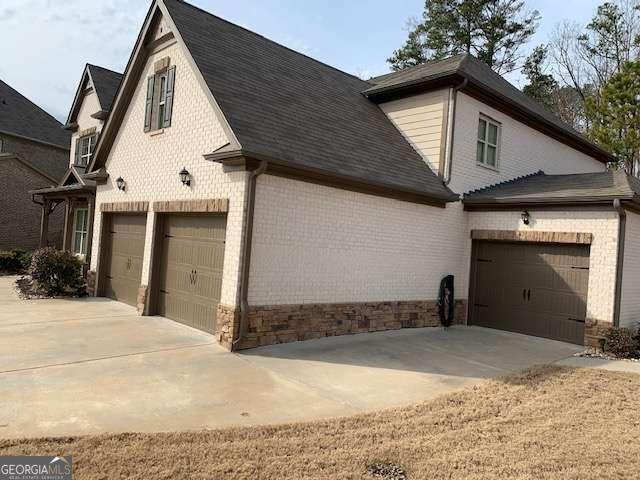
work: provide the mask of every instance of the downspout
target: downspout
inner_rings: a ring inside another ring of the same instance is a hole
[[[249,308],[248,299],[248,292],[251,258],[252,244],[252,240],[254,217],[257,177],[266,171],[267,165],[267,161],[261,161],[260,165],[254,170],[249,172],[248,184],[248,192],[246,202],[246,219],[245,219],[242,242],[243,247],[240,285],[240,320],[238,334],[237,338],[232,341],[232,350],[235,350],[237,346],[245,335],[248,325],[248,312]]]
[[[450,183],[451,179],[453,156],[453,145],[455,134],[455,121],[457,106],[457,97],[458,91],[466,87],[468,83],[468,79],[466,76],[461,83],[451,89],[450,93],[447,132],[445,163],[443,179],[444,184],[447,185]]]
[[[617,256],[616,267],[616,278],[614,304],[614,317],[613,321],[614,327],[619,327],[620,320],[622,289],[624,258],[625,245],[626,227],[626,212],[619,199],[615,199],[613,202],[613,207],[617,212],[619,217],[618,234]]]

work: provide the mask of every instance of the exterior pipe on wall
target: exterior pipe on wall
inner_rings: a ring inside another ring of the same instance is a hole
[[[614,302],[614,316],[613,323],[615,327],[618,327],[620,323],[620,317],[623,273],[626,227],[626,212],[619,199],[615,199],[613,202],[613,207],[617,212],[619,217],[618,236],[616,271],[615,293]]]
[[[457,97],[458,91],[466,87],[468,83],[468,78],[465,77],[463,81],[458,85],[452,88],[450,92],[447,133],[445,164],[443,179],[444,184],[447,185],[450,183],[451,179],[453,156],[453,145],[455,134],[455,120],[457,105]]]
[[[240,286],[239,290],[240,300],[240,323],[237,338],[232,341],[232,351],[246,334],[248,319],[248,309],[249,311],[248,296],[251,256],[253,225],[254,219],[255,201],[257,177],[266,171],[267,165],[267,161],[261,161],[260,165],[254,170],[249,172],[248,183],[249,181],[246,203],[246,210],[242,242],[242,263],[240,273]]]

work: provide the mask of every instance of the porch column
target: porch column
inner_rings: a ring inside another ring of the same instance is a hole
[[[88,202],[87,209],[87,243],[85,259],[85,264],[87,265],[87,269],[89,269],[91,264],[92,244],[93,240],[94,222],[95,196],[93,194],[89,194],[87,201]]]
[[[66,197],[65,201],[64,224],[62,250],[65,251],[69,250],[69,244],[68,246],[69,238],[69,220],[70,222],[69,216],[71,212],[71,207],[70,205],[71,199]]]
[[[40,248],[45,248],[48,244],[48,236],[49,216],[51,209],[51,200],[44,199],[42,206],[41,227],[40,244]]]

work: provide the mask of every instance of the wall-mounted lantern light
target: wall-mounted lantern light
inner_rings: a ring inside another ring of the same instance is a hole
[[[125,180],[121,177],[118,177],[116,181],[117,188],[122,191],[125,191],[126,189],[126,184]]]
[[[530,223],[530,215],[528,211],[523,211],[521,214],[521,218],[524,225],[529,225]]]
[[[189,172],[183,166],[183,168],[179,173],[180,178],[183,185],[188,186],[190,186],[191,182],[191,176]]]

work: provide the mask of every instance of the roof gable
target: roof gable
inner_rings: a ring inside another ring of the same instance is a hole
[[[69,150],[70,135],[63,128],[62,124],[52,116],[0,79],[0,132],[30,139]]]
[[[91,90],[95,91],[101,111],[94,113],[99,117],[105,118],[110,110],[118,88],[122,78],[122,74],[94,65],[86,64],[67,118],[67,128],[71,129],[74,127],[84,99],[87,92]]]
[[[176,0],[157,0],[151,7],[126,71],[113,111],[98,143],[92,169],[103,166],[115,137],[117,128],[141,71],[142,46],[153,41],[154,27],[163,17],[172,29],[167,35],[174,35],[184,47],[202,81],[202,85],[228,133],[231,143],[226,150],[268,160],[272,164],[322,175],[333,176],[423,196],[442,202],[457,198],[433,172],[376,105],[362,96],[361,92],[368,84],[364,81],[314,60],[184,2]]]

